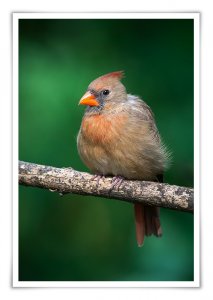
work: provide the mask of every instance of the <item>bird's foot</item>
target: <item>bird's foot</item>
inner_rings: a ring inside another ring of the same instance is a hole
[[[110,192],[115,188],[117,188],[118,191],[124,179],[124,177],[120,176],[114,176],[112,179],[112,184],[109,191]]]
[[[95,179],[97,183],[96,184],[97,188],[98,187],[100,180],[105,178],[105,176],[103,174],[99,175],[101,174],[97,174],[93,176],[91,180],[95,181]]]

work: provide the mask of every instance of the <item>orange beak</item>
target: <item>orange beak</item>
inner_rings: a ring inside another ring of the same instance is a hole
[[[84,105],[95,106],[99,106],[99,104],[94,95],[92,94],[88,91],[89,92],[86,92],[82,98],[80,100],[79,105]]]

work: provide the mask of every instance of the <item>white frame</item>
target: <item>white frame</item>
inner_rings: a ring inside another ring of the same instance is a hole
[[[200,197],[200,182],[199,173],[200,165],[199,161],[200,155],[200,115],[199,111],[200,103],[200,20],[200,13],[13,13],[13,287],[200,287],[200,205],[199,201]],[[195,169],[194,182],[195,197],[194,202],[194,281],[110,281],[23,281],[18,281],[18,183],[18,108],[18,23],[19,19],[50,19],[55,19],[128,19],[194,19],[194,156],[195,160],[194,165]]]

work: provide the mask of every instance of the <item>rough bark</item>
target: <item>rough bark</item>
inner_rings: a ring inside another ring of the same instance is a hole
[[[112,183],[112,177],[101,178],[97,185],[97,179],[94,179],[94,175],[83,172],[79,172],[71,168],[59,168],[20,161],[19,164],[19,184],[27,186],[42,188],[57,192],[61,194],[74,193],[72,194],[91,195],[100,197],[111,198],[132,203],[138,202],[146,205],[164,207],[172,209],[190,212],[193,212],[193,207],[194,191],[192,188],[184,187],[162,183],[143,181],[135,181],[125,180],[120,184],[119,188],[115,187],[111,189]]]

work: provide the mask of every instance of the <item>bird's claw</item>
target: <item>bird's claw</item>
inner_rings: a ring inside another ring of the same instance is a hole
[[[117,188],[118,191],[124,179],[122,176],[114,176],[112,179],[112,184],[110,188],[109,193],[115,188]]]
[[[113,189],[116,188],[118,191],[120,187],[120,186],[122,183],[124,179],[122,176],[114,176],[112,179],[111,183],[112,183],[110,188],[109,191],[109,195]],[[97,187],[98,187],[100,180],[105,178],[105,176],[103,175],[97,174],[93,176],[92,179],[92,180],[96,180],[98,182],[96,183]]]
[[[93,176],[92,179],[93,181],[96,180],[96,185],[98,188],[99,183],[101,179],[105,178],[105,176],[103,175],[97,174]]]

